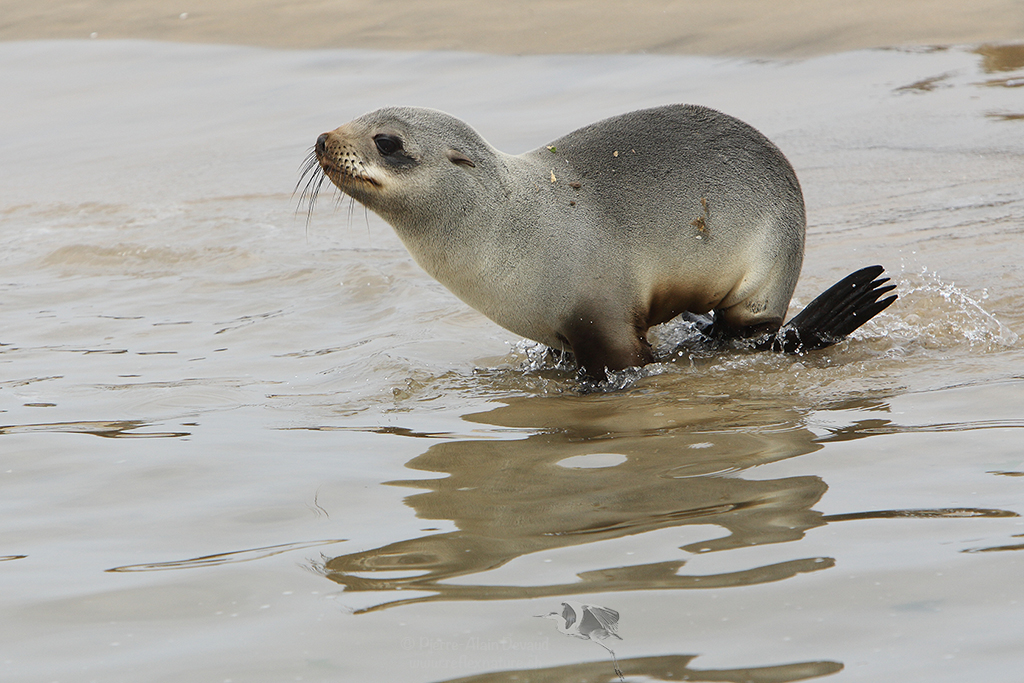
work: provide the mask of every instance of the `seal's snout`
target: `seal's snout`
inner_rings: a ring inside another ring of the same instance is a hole
[[[328,133],[323,133],[317,138],[315,146],[315,151],[318,157],[326,154],[327,148]]]
[[[370,187],[379,187],[383,185],[382,173],[373,163],[366,160],[358,148],[359,140],[351,138],[343,128],[321,134],[316,140],[311,158],[311,164],[317,165],[336,186],[344,192],[360,200],[365,199],[361,193]],[[360,190],[356,190],[356,184],[366,185]]]

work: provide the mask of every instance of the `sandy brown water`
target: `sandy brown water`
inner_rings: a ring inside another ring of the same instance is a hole
[[[1014,44],[844,52],[795,62],[669,55],[509,56],[454,53],[268,49],[86,39],[1,43],[0,248],[0,675],[6,681],[617,681],[608,652],[536,618],[570,599],[617,609],[622,641],[610,641],[626,680],[787,681],[1017,681],[1024,661],[1022,550],[1024,546],[1024,272],[1024,48]],[[291,192],[315,135],[375,107],[397,103],[440,107],[472,123],[501,150],[523,152],[602,116],[680,100],[717,107],[756,125],[783,149],[801,177],[809,209],[808,251],[793,310],[861,264],[883,263],[899,286],[900,301],[841,346],[802,357],[705,353],[673,343],[687,335],[680,324],[660,330],[662,362],[621,391],[580,395],[571,373],[538,362],[534,349],[467,308],[417,268],[387,225],[348,201],[323,198],[308,223]]]

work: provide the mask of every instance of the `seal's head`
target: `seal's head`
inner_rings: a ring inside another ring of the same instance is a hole
[[[313,202],[322,180],[317,171],[322,171],[340,190],[380,215],[399,230],[416,228],[406,224],[408,216],[414,215],[419,225],[441,222],[454,210],[465,210],[458,199],[468,184],[479,185],[482,173],[493,169],[496,151],[467,124],[443,112],[423,108],[397,107],[374,111],[319,136],[305,174],[312,175],[305,192]]]

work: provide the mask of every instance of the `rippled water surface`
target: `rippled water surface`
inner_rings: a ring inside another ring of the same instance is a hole
[[[616,609],[620,639],[606,639],[628,681],[1018,681],[1024,658],[1024,350],[1024,47],[1010,46],[849,53],[799,62],[748,62],[679,57],[502,57],[435,53],[287,52],[231,47],[93,41],[0,43],[0,446],[0,673],[8,681],[618,681],[609,652],[538,617],[573,601]],[[580,394],[572,374],[465,306],[416,267],[388,226],[355,204],[325,195],[309,219],[291,194],[304,156],[318,134],[380,105],[415,104],[450,110],[506,152],[523,152],[602,116],[677,100],[714,106],[751,122],[785,150],[802,180],[809,210],[808,248],[794,309],[856,267],[881,262],[899,285],[900,301],[842,345],[802,357],[706,352],[687,344],[684,323],[658,331],[660,362],[620,391]]]

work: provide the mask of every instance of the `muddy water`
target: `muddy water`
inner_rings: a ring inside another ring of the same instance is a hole
[[[1009,46],[848,53],[798,62],[750,62],[678,57],[498,57],[436,53],[300,52],[91,40],[0,44],[0,247],[0,672],[9,681],[617,681],[609,652],[537,618],[570,600],[615,609],[621,638],[608,640],[626,680],[792,681],[832,675],[832,680],[1017,681],[1024,662],[1024,429],[1024,48]],[[523,152],[604,115],[677,100],[712,105],[749,121],[778,143],[798,169],[809,207],[808,251],[794,309],[855,267],[882,262],[899,285],[900,301],[839,347],[794,359],[761,354],[708,355],[686,343],[685,325],[666,325],[658,335],[662,360],[620,392],[579,395],[571,373],[545,364],[536,350],[468,309],[418,269],[385,223],[343,200],[323,197],[308,223],[291,195],[303,157],[317,134],[385,103],[440,107],[468,120],[501,150]]]

